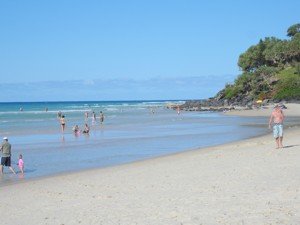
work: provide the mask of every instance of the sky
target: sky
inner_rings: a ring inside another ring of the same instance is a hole
[[[289,26],[300,22],[300,0],[266,0],[213,0],[209,1],[193,0],[125,0],[113,0],[109,1],[95,0],[53,0],[49,1],[29,0],[0,0],[0,91],[0,102],[27,101],[126,100],[202,99],[212,97],[228,83],[232,83],[241,72],[237,64],[239,55],[263,38],[273,36],[287,40],[286,31]]]

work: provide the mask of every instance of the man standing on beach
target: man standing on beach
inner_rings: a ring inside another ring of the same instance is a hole
[[[277,104],[274,108],[273,112],[271,114],[269,122],[269,127],[271,130],[271,126],[273,123],[273,133],[276,143],[276,148],[283,148],[283,143],[282,145],[283,137],[283,125],[284,115],[280,106],[278,105]]]
[[[16,174],[12,167],[11,166],[11,145],[8,141],[8,138],[6,137],[3,138],[3,144],[2,142],[1,149],[2,155],[1,162],[0,173],[3,174],[3,166],[8,166],[11,171],[15,174]]]

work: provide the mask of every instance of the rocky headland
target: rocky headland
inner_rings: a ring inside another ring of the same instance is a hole
[[[300,24],[295,24],[288,28],[287,33],[288,39],[280,39],[273,37],[267,37],[261,40],[255,45],[251,46],[243,53],[239,56],[238,65],[242,72],[235,80],[233,84],[228,84],[212,98],[201,100],[190,100],[179,106],[174,106],[171,108],[192,111],[225,111],[235,109],[251,109],[264,106],[280,102],[283,103],[300,103]]]

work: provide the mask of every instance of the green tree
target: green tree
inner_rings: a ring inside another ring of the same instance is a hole
[[[293,61],[300,62],[300,33],[297,33],[293,38],[291,41],[289,41],[287,48],[286,56],[289,62]]]
[[[300,63],[297,63],[296,66],[296,72],[299,76],[300,74]]]
[[[238,66],[244,71],[250,72],[253,71],[260,66],[263,65],[263,54],[262,54],[264,47],[262,44],[258,44],[258,45],[251,46],[246,52],[240,55],[238,62]]]
[[[296,24],[295,24],[289,27],[287,31],[287,36],[292,37],[293,37],[298,33],[300,32],[300,23]]]
[[[277,38],[273,37],[266,37],[264,41],[265,48],[263,54],[266,66],[277,66],[281,64],[284,64],[286,60],[286,56],[287,44],[288,42],[284,40],[281,40]]]

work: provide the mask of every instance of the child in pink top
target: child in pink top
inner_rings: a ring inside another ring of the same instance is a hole
[[[24,162],[22,156],[22,154],[19,155],[18,166],[22,174],[24,173]]]

